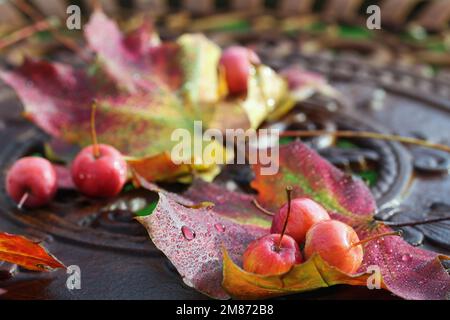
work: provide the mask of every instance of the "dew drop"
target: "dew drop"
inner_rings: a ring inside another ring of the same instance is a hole
[[[224,232],[225,231],[225,227],[224,225],[220,223],[216,223],[214,226],[216,230],[220,232]]]
[[[411,255],[410,254],[406,254],[401,257],[402,261],[406,262],[410,260],[411,259]]]
[[[189,241],[194,239],[196,235],[195,232],[188,227],[187,226],[183,226],[181,229],[183,235],[185,239]]]

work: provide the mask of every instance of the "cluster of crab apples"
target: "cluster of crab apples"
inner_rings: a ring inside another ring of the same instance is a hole
[[[315,254],[317,254],[330,265],[345,273],[355,273],[361,266],[363,259],[363,249],[362,245],[366,240],[361,241],[353,228],[343,222],[331,219],[327,211],[319,204],[308,198],[296,198],[291,200],[292,189],[287,187],[288,202],[283,206],[274,215],[271,228],[271,234],[265,236],[250,243],[243,255],[243,267],[245,271],[268,276],[279,275],[288,272],[296,265],[301,263]],[[303,247],[303,254],[299,248]]]
[[[124,158],[120,152],[112,146],[103,144],[97,144],[94,125],[95,119],[95,102],[93,102],[91,121],[92,127],[93,144],[82,149],[77,155],[71,165],[71,177],[78,191],[89,197],[100,198],[112,197],[119,194],[127,180],[127,164]],[[46,158],[31,156],[22,158],[15,162],[7,173],[6,180],[6,189],[9,196],[17,203],[19,208],[24,207],[32,208],[42,206],[49,203],[55,195],[58,188],[57,178],[57,174],[53,165]]]

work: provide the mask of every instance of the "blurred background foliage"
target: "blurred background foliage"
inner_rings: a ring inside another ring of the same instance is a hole
[[[358,0],[169,0],[100,0],[96,1],[80,0],[75,1],[57,0],[2,0],[0,4],[0,54],[2,63],[19,64],[25,56],[47,56],[64,49],[83,50],[81,30],[67,30],[66,23],[68,6],[77,5],[81,10],[82,25],[88,20],[91,11],[99,5],[111,16],[117,19],[125,30],[133,28],[144,19],[152,21],[163,38],[171,38],[183,32],[204,32],[220,44],[226,45],[244,38],[248,39],[257,38],[273,39],[280,57],[295,50],[307,55],[338,55],[365,59],[369,64],[386,65],[394,64],[399,67],[408,68],[426,75],[450,78],[448,71],[450,67],[450,0],[380,0],[376,1]],[[376,4],[381,8],[381,30],[370,30],[366,27],[367,7]]]

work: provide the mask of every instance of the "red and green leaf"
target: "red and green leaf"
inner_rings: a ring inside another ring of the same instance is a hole
[[[287,185],[293,186],[293,197],[305,195],[320,203],[329,211],[349,218],[362,219],[370,216],[375,211],[376,205],[370,191],[366,186],[363,181],[339,170],[315,152],[300,142],[296,142],[281,147],[278,163],[279,169],[278,173],[274,175],[261,175],[261,165],[258,164],[254,166],[256,177],[251,186],[259,192],[258,201],[268,209],[275,210],[285,203],[285,195],[283,191]]]
[[[90,76],[81,70],[77,70],[67,65],[55,63],[39,62],[28,60],[24,65],[15,71],[5,71],[0,74],[4,81],[14,88],[25,105],[25,111],[28,117],[45,131],[54,136],[69,142],[84,145],[91,144],[90,127],[90,116],[92,99],[97,99],[97,134],[100,142],[113,145],[125,154],[137,156],[154,155],[169,150],[176,143],[170,140],[172,131],[181,127],[191,131],[193,120],[184,112],[182,104],[174,94],[165,92],[141,92],[131,95],[125,92],[121,92],[112,85],[104,86],[94,76]]]
[[[194,209],[189,207],[193,202],[186,198],[159,190],[159,201],[152,214],[136,218],[147,230],[153,242],[169,259],[177,269],[186,284],[200,291],[209,296],[220,299],[226,299],[229,295],[222,289],[222,248],[226,248],[235,261],[239,261],[243,251],[249,243],[267,233],[268,229],[252,225],[239,224],[223,215],[214,208],[202,208]]]
[[[153,31],[151,25],[145,23],[128,35],[124,35],[114,21],[110,19],[100,10],[96,10],[91,16],[89,23],[85,27],[85,36],[89,46],[97,55],[99,62],[113,79],[131,92],[135,92],[142,89],[151,91],[158,90],[163,86],[173,89],[177,89],[181,85],[182,77],[181,70],[176,62],[179,49],[176,45],[171,43],[160,45],[157,35]]]

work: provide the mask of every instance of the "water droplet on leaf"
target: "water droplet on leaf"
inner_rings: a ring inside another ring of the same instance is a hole
[[[401,259],[402,259],[403,262],[406,262],[410,260],[411,259],[411,255],[410,254],[407,254],[403,255]]]
[[[217,222],[214,226],[216,230],[220,232],[224,232],[225,230],[225,226],[222,224],[218,223]]]
[[[185,239],[189,241],[194,239],[196,235],[195,232],[188,227],[187,226],[183,226],[181,229],[183,235]]]

